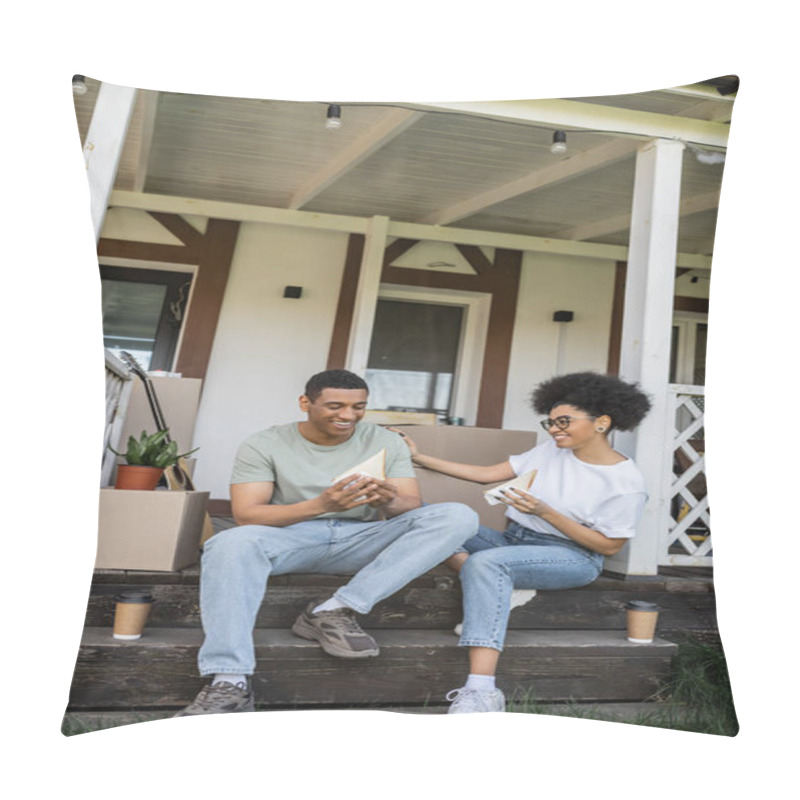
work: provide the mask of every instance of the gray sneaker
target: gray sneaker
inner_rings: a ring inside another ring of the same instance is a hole
[[[299,637],[317,641],[328,654],[344,658],[364,658],[379,655],[379,648],[375,640],[361,629],[351,609],[343,608],[330,611],[320,611],[314,615],[313,608],[318,604],[312,601],[307,608],[297,619],[292,628],[292,632]]]
[[[489,692],[483,692],[473,689],[464,687],[450,691],[445,698],[452,702],[447,714],[493,712],[505,712],[505,698],[503,692],[499,689]]]
[[[255,711],[254,696],[249,679],[246,686],[236,685],[224,681],[216,684],[209,684],[200,691],[193,702],[173,716],[178,717],[210,714],[248,712]]]

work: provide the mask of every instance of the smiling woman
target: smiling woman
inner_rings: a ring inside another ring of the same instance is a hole
[[[459,573],[463,591],[464,617],[458,645],[469,648],[470,671],[465,685],[447,695],[453,701],[448,713],[505,711],[505,697],[495,684],[495,671],[504,643],[513,590],[553,590],[575,588],[589,584],[601,574],[605,556],[615,555],[633,535],[647,497],[643,477],[633,462],[612,448],[607,435],[614,428],[633,429],[651,408],[649,398],[635,386],[615,377],[588,372],[556,377],[540,385],[531,395],[534,412],[550,415],[542,423],[552,440],[500,463],[486,467],[451,462],[420,454],[411,438],[405,437],[415,464],[455,477],[480,483],[504,481],[536,470],[536,479],[529,492],[514,488],[505,491],[507,526],[503,532],[482,526],[447,563]]]

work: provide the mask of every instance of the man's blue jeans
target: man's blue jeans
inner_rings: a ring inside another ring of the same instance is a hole
[[[602,572],[604,557],[572,541],[533,531],[512,522],[503,533],[481,525],[476,536],[464,543],[462,550],[470,553],[460,572],[463,596],[464,618],[459,645],[485,647],[502,651],[507,628],[512,588],[554,590],[580,587],[593,582]]]
[[[252,632],[270,575],[302,572],[352,575],[351,580],[335,592],[335,597],[358,613],[368,613],[377,602],[393,594],[412,580],[451,556],[478,528],[478,517],[472,509],[459,503],[443,503],[423,506],[385,521],[359,522],[342,519],[317,519],[280,528],[256,525],[240,526],[218,533],[206,542],[202,559],[200,599],[205,639],[197,657],[201,675],[221,673],[252,674],[256,668]]]

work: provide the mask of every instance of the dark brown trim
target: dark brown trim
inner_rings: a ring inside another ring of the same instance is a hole
[[[492,264],[481,249],[477,246],[473,245],[466,245],[456,244],[456,248],[468,262],[478,275],[484,275],[492,269]]]
[[[607,372],[611,375],[619,375],[621,353],[622,331],[627,270],[627,262],[616,262],[612,306],[608,355]]]
[[[361,234],[350,234],[348,244],[333,330],[331,336],[327,365],[326,369],[341,369],[345,367],[353,314],[365,243],[365,236]]]
[[[175,370],[185,377],[204,378],[207,370],[225,290],[240,226],[238,221],[231,220],[209,219],[203,240],[196,278],[193,289],[191,306],[185,322],[182,341]]]
[[[182,245],[169,245],[121,240],[99,239],[97,250],[99,257],[115,257],[136,260],[145,260],[169,263],[188,264],[197,264],[197,255],[195,251]]]
[[[679,311],[688,311],[704,313],[708,313],[709,309],[709,300],[706,298],[701,298],[682,296],[676,296],[674,299],[674,310]]]
[[[502,428],[510,358],[521,268],[522,251],[497,249],[492,269],[494,278],[491,306],[484,357],[476,423],[478,427]]]
[[[157,221],[184,244],[189,247],[198,247],[202,246],[203,234],[201,233],[179,215],[160,212],[148,211],[148,214]]]
[[[240,226],[239,221],[208,219],[205,235],[201,234],[177,215],[152,212],[152,216],[187,245],[167,245],[100,238],[97,249],[99,257],[115,257],[133,260],[195,265],[197,269],[191,303],[184,330],[176,368],[184,377],[201,378],[205,377],[217,323]]]
[[[399,238],[385,248],[383,266],[390,266],[394,260],[400,257],[417,244],[419,240],[409,239],[405,239]]]

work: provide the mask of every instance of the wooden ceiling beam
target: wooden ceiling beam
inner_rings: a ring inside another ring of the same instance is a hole
[[[698,120],[680,116],[631,110],[574,100],[546,99],[542,100],[520,100],[469,102],[414,103],[407,106],[418,110],[457,113],[504,121],[563,130],[588,130],[643,139],[672,139],[691,142],[699,146],[727,147],[729,126],[723,123]]]
[[[138,150],[132,191],[144,191],[146,185],[150,155],[151,151],[156,119],[158,96],[158,92],[146,90],[140,90],[137,97],[140,107],[140,114],[137,121],[139,127]]]
[[[630,213],[612,217],[554,232],[559,238],[574,241],[582,241],[629,229],[631,217]],[[706,210],[717,208],[719,204],[720,191],[716,191],[687,198],[681,203],[679,211],[680,216],[686,216]]]
[[[367,133],[354,141],[322,168],[296,189],[289,202],[287,208],[294,210],[299,209],[317,195],[424,116],[422,113],[403,109],[392,109],[375,125],[370,128]]]
[[[612,141],[579,153],[545,168],[530,173],[520,178],[476,195],[467,198],[418,220],[422,224],[445,225],[472,215],[503,201],[592,172],[631,155],[642,145],[638,140],[622,139]]]

